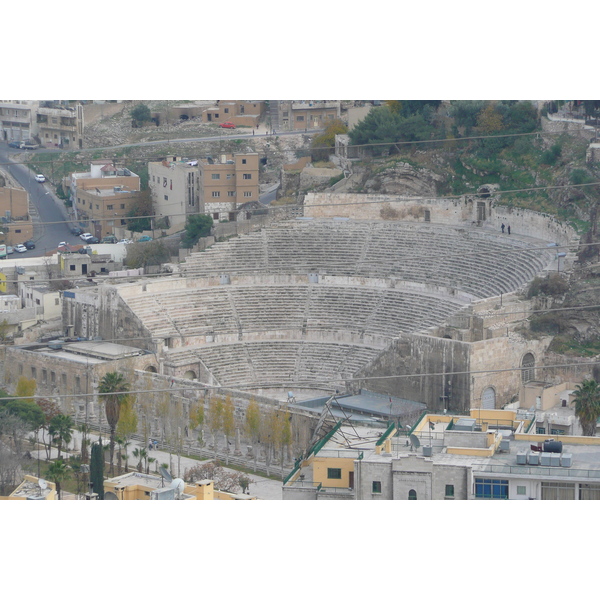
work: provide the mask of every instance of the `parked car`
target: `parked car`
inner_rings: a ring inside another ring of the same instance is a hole
[[[124,238],[124,239],[119,240],[117,243],[120,244],[129,244],[133,243],[133,240]]]
[[[100,241],[97,237],[93,236],[92,236],[86,240],[88,244],[96,244],[100,243]]]
[[[84,232],[82,228],[77,226],[73,226],[75,227],[71,227],[70,230],[71,234],[78,236],[79,236]]]
[[[35,244],[32,240],[28,240],[23,243],[28,250],[35,249]]]
[[[64,241],[63,241],[59,243],[58,244],[59,249],[61,247],[68,246],[68,243]]]
[[[44,183],[46,180],[45,176],[42,174],[38,174],[35,176],[35,180],[39,183]]]
[[[25,141],[27,142],[23,142],[21,148],[27,150],[35,150],[39,148],[39,144],[34,143],[36,142],[29,141]]]
[[[24,244],[19,244],[14,247],[14,251],[21,253],[28,251]]]
[[[220,124],[221,129],[222,128],[227,128],[234,129],[236,126],[231,122],[224,122]]]
[[[145,242],[152,241],[152,239],[150,236],[146,235],[141,237],[136,241],[141,242]]]
[[[91,238],[94,237],[91,233],[86,232],[79,235],[80,239],[86,242]]]
[[[14,252],[14,248],[11,246],[6,246],[6,253],[7,255],[15,253]]]
[[[8,143],[8,146],[11,148],[18,148],[18,149],[22,148],[22,146],[23,142],[19,141],[12,141]]]
[[[101,243],[106,244],[116,244],[117,242],[117,240],[115,236],[111,235],[107,235],[102,238]]]

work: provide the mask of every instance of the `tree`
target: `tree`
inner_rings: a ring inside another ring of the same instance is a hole
[[[577,385],[573,394],[574,398],[572,402],[575,406],[575,413],[579,420],[583,431],[583,435],[588,436],[595,436],[596,432],[596,426],[600,413],[600,385],[593,379],[588,379]]]
[[[61,484],[70,477],[70,470],[67,463],[61,459],[57,459],[51,463],[47,470],[46,475],[48,479],[56,484],[57,499],[61,500]]]
[[[129,244],[127,248],[127,254],[124,262],[127,267],[134,268],[146,267],[152,265],[160,265],[171,260],[171,256],[170,251],[163,241],[159,239],[148,242]]]
[[[230,443],[229,438],[233,435],[235,424],[233,403],[230,396],[227,396],[223,405],[222,422],[222,427],[226,442],[226,464],[229,465],[229,447]]]
[[[184,480],[192,483],[206,479],[213,481],[215,489],[231,493],[236,493],[242,489],[246,490],[250,483],[254,483],[254,480],[249,479],[247,475],[233,471],[225,470],[218,461],[214,461],[202,463],[188,469],[184,473]]]
[[[313,139],[311,146],[314,150],[311,152],[316,160],[327,160],[330,153],[332,153],[335,147],[335,136],[339,134],[345,134],[348,130],[345,124],[339,119],[335,119],[326,125],[324,132]]]
[[[59,414],[52,418],[49,425],[48,432],[52,440],[56,444],[58,451],[58,458],[61,459],[61,453],[63,442],[66,446],[72,439],[72,432],[75,424],[72,418],[67,415]]]
[[[36,404],[40,407],[45,417],[45,421],[42,427],[47,428],[49,425],[52,418],[60,414],[62,414],[56,403],[50,400],[44,398],[36,399]],[[50,455],[52,443],[52,438],[49,436],[47,445],[45,441],[45,434],[43,429],[43,442],[46,446],[47,460],[50,460]],[[82,455],[83,453],[83,444],[82,446]]]
[[[213,220],[210,215],[202,214],[195,214],[193,215],[188,215],[186,220],[185,233],[182,239],[182,244],[184,248],[191,248],[197,243],[200,238],[210,235],[213,224]]]
[[[477,116],[477,126],[480,131],[486,135],[501,131],[503,127],[503,122],[501,114],[497,112],[493,104],[489,103]]]
[[[93,443],[91,450],[90,475],[90,482],[92,485],[93,492],[97,494],[99,499],[103,501],[104,491],[104,453],[102,445],[99,443]]]
[[[0,323],[0,342],[5,342],[8,336],[11,327],[7,320],[8,319],[3,319]]]
[[[143,190],[138,193],[127,215],[131,219],[127,224],[127,229],[134,232],[140,232],[151,229],[151,220],[150,218],[153,213],[153,208],[150,190]]]
[[[147,461],[148,457],[148,451],[144,448],[134,448],[133,453],[134,458],[138,459],[137,468],[138,472],[143,473],[143,465],[144,461]]]
[[[146,104],[140,103],[133,107],[130,111],[130,115],[134,122],[134,128],[152,120],[150,108]]]
[[[204,408],[203,404],[199,401],[197,401],[196,404],[192,405],[189,412],[189,422],[191,429],[197,429],[201,427],[204,422],[205,417],[204,414]]]
[[[20,456],[21,452],[21,440],[25,433],[38,430],[45,423],[45,417],[40,407],[34,402],[10,398],[0,399],[0,433],[8,434],[12,436],[15,450]]]
[[[114,475],[114,451],[116,427],[119,420],[122,405],[127,401],[129,386],[123,374],[114,371],[105,374],[101,380],[99,386],[98,391],[105,406],[106,415],[110,430],[110,469],[111,475]]]
[[[21,376],[18,381],[15,392],[16,397],[28,400],[33,400],[33,397],[35,394],[37,386],[35,379],[29,379],[24,376]]]
[[[257,440],[259,439],[261,428],[261,418],[259,405],[256,400],[252,397],[246,410],[245,431],[246,435],[250,438],[253,450],[254,460],[254,471],[257,471],[257,460],[258,454],[256,446]]]
[[[213,437],[214,453],[214,458],[216,459],[217,446],[216,437],[217,432],[221,429],[222,425],[223,409],[223,400],[220,398],[212,398],[209,404],[208,425]]]

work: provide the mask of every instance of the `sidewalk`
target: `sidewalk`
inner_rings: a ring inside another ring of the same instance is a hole
[[[249,493],[261,500],[282,500],[282,481],[267,478],[250,472],[248,477],[255,482],[249,485]],[[183,477],[184,472],[189,468],[211,461],[211,459],[199,460],[181,456],[180,462],[174,453],[171,457],[173,468],[169,469],[173,477]],[[157,458],[150,468],[150,473],[153,474],[161,464],[169,464],[170,457],[168,452],[157,450],[150,450],[148,453],[150,457]],[[135,465],[135,459],[132,455],[134,449],[142,445],[137,441],[133,440],[128,448],[130,471]],[[78,453],[80,449],[82,436],[81,432],[73,430],[73,440],[69,446],[72,450],[74,442]],[[99,439],[99,434],[90,434],[90,438],[93,443]],[[46,459],[46,449],[39,450],[40,458]],[[57,450],[53,446],[51,458],[57,458]],[[35,460],[38,456],[38,450],[30,453]],[[108,436],[103,435],[103,443],[106,444],[109,440]],[[231,472],[236,472],[235,469],[230,469],[222,464],[224,469]],[[63,450],[62,454],[70,454]],[[115,445],[115,454],[118,449]]]

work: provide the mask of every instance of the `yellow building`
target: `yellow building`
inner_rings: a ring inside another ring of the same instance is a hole
[[[5,233],[4,238],[6,244],[14,246],[32,238],[33,234],[33,225],[29,213],[29,202],[28,193],[23,189],[4,187],[0,187],[0,213],[3,217],[10,213],[10,222],[2,224],[2,229]]]
[[[55,483],[38,478],[30,475],[25,475],[23,482],[7,497],[0,497],[0,500],[56,500],[56,487]]]

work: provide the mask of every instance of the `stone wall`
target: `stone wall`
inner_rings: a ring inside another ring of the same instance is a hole
[[[403,334],[369,365],[357,373],[352,385],[356,390],[361,387],[400,398],[426,403],[429,411],[438,412],[446,408],[458,413],[468,412],[470,405],[470,379],[468,374],[470,359],[470,344],[444,338],[438,338],[415,334]],[[449,397],[444,406],[439,399],[443,396]]]

